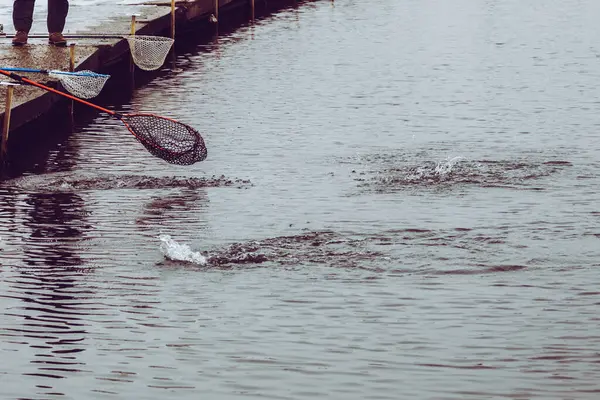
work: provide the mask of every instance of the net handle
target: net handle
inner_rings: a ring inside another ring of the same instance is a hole
[[[28,84],[39,88],[62,96],[85,105],[89,106],[112,116],[120,120],[123,117],[121,115],[113,111],[97,105],[74,96],[49,87],[37,82],[21,76],[13,72],[8,72],[4,70],[0,69],[0,74],[4,75],[13,79],[19,82]]]
[[[46,74],[50,71],[46,70],[36,69],[27,68],[9,67],[2,67],[2,69],[6,71],[18,72],[22,72],[41,73]]]
[[[101,74],[93,72],[91,74],[90,72],[76,71],[70,72],[57,70],[35,69],[30,68],[8,67],[0,67],[3,71],[18,72],[40,73],[43,74],[56,74],[72,76],[94,77],[101,78],[109,78],[110,75]]]
[[[102,74],[97,73],[89,71],[85,72],[86,71],[75,71],[71,72],[58,70],[48,70],[47,72],[51,74],[79,77],[98,78],[110,78],[110,75]]]

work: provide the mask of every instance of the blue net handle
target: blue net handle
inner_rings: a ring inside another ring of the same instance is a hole
[[[86,71],[88,72],[73,72],[54,70],[47,70],[26,68],[10,67],[0,67],[0,71],[1,70],[12,72],[26,72],[35,73],[50,74],[48,73],[67,75],[76,76],[99,77],[109,77],[109,75],[100,74],[92,72]]]

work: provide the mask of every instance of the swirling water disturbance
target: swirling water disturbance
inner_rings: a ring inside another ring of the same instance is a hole
[[[600,193],[598,73],[600,3],[592,0],[506,1],[383,0],[378,2],[338,1],[304,2],[217,38],[209,47],[182,49],[173,68],[150,82],[116,111],[148,111],[170,116],[199,128],[209,148],[209,159],[190,167],[172,166],[152,157],[115,121],[99,116],[50,148],[46,158],[20,175],[0,183],[0,394],[2,399],[168,398],[353,399],[596,399],[600,393],[600,277]]]

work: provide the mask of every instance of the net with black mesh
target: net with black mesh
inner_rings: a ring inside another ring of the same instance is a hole
[[[185,165],[190,165],[203,160],[207,158],[207,149],[203,139],[197,131],[189,126],[169,118],[159,116],[152,114],[127,114],[119,117],[129,130],[145,147],[150,153],[172,164]]]

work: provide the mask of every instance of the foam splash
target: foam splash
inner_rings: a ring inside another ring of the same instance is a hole
[[[201,265],[207,265],[207,259],[199,252],[192,251],[188,245],[178,243],[168,235],[163,234],[158,237],[161,241],[160,250],[166,258],[176,261],[182,261],[189,262]]]
[[[464,159],[465,158],[461,156],[457,156],[450,159],[449,157],[443,162],[438,162],[434,170],[435,174],[440,175],[445,175],[451,172],[453,167],[460,161]]]
[[[63,182],[58,185],[58,189],[62,191],[70,190],[74,189],[73,185],[67,182]]]
[[[156,177],[144,175],[117,175],[97,173],[86,173],[56,172],[15,178],[0,182],[2,186],[24,190],[29,190],[55,192],[94,190],[133,189],[182,188],[195,189],[209,187],[228,187],[245,188],[252,185],[250,181],[239,179],[231,179],[224,176],[201,177]]]
[[[465,159],[463,156],[457,156],[452,158],[448,157],[446,160],[437,162],[427,162],[426,164],[411,168],[406,171],[403,171],[395,168],[389,171],[393,172],[392,175],[380,177],[381,182],[385,184],[395,183],[400,181],[406,183],[410,183],[429,182],[433,181],[438,182],[442,181],[448,178],[447,176],[451,173],[458,162]],[[400,176],[398,176],[398,172],[401,172]]]

